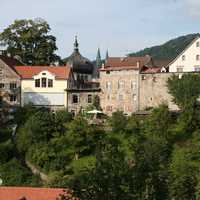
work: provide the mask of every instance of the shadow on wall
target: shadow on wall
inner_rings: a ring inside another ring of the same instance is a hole
[[[50,106],[52,105],[50,100],[48,99],[49,98],[42,95],[41,94],[36,92],[29,88],[26,88],[26,90],[30,91],[28,92],[23,93],[23,98],[25,106],[26,104],[30,104],[30,103],[36,106]]]

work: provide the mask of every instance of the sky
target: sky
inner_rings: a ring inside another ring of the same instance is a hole
[[[73,50],[73,44],[75,35],[77,35],[79,41],[81,54],[93,60],[96,56],[98,46],[101,51],[101,57],[104,58],[108,48],[109,56],[122,56],[128,53],[137,51],[154,45],[158,45],[176,37],[187,34],[200,32],[200,0],[15,0],[11,1],[5,0],[0,0],[1,13],[0,16],[0,33],[16,19],[26,19],[43,18],[48,22],[51,28],[51,32],[57,39],[58,54],[63,58],[69,56]]]

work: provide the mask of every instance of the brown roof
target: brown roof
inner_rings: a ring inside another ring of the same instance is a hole
[[[162,68],[160,67],[146,67],[148,68],[144,68],[142,71],[142,73],[160,73]]]
[[[60,195],[64,194],[64,190],[63,189],[59,189],[41,188],[23,187],[0,187],[0,199],[3,200],[19,200],[25,198],[23,199],[32,200],[56,200],[59,196]]]
[[[102,71],[107,70],[122,70],[126,69],[126,70],[130,69],[134,69],[138,70],[143,66],[150,61],[151,57],[149,56],[145,56],[143,57],[109,57],[106,62],[104,68],[101,68]]]
[[[23,79],[31,79],[36,75],[43,71],[47,71],[53,74],[53,76],[54,74],[56,79],[68,79],[70,75],[71,69],[70,67],[56,66],[15,66],[15,68],[18,73],[21,77]]]
[[[18,60],[12,57],[9,57],[4,55],[0,55],[0,59],[8,65],[8,66],[13,67],[18,65],[22,65],[22,63]]]

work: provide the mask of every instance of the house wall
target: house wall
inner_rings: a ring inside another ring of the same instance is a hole
[[[5,63],[0,59],[0,83],[2,83],[4,84],[4,88],[0,88],[0,95],[3,101],[5,101],[8,105],[13,106],[19,106],[20,104],[20,78],[18,74]],[[16,95],[16,101],[12,102],[10,100],[10,95]],[[16,89],[10,89],[10,83],[16,83]]]
[[[140,87],[139,94],[139,109],[141,110],[145,110],[145,109],[158,107],[159,105],[163,103],[167,104],[170,110],[178,110],[178,108],[172,101],[172,96],[168,93],[167,82],[168,78],[172,76],[174,74],[172,73],[157,73],[155,74],[140,74],[140,79],[139,83]]]
[[[139,98],[138,93],[139,95],[139,70],[123,70],[119,71],[112,71],[108,72],[104,71],[100,71],[100,84],[101,90],[100,97],[100,101],[103,112],[109,115],[118,110],[120,110],[129,115],[139,109],[138,98]],[[120,81],[124,82],[124,88],[119,88],[119,82],[122,82]],[[111,84],[111,88],[107,88],[109,83]],[[123,98],[119,98],[121,94],[123,96]]]
[[[35,80],[33,79],[25,80],[27,79],[22,80],[21,83],[21,91],[22,107],[28,100],[26,99],[28,93],[40,95],[41,99],[41,103],[42,102],[42,98],[44,98],[44,101],[43,104],[46,105],[48,100],[47,98],[54,98],[54,99],[55,100],[51,99],[53,101],[49,102],[49,106],[61,106],[66,107],[67,105],[67,93],[65,90],[67,89],[67,85],[68,81],[66,80],[58,80],[54,78],[53,81],[53,87],[44,87],[46,88],[39,87],[35,87]],[[57,104],[55,98],[64,98],[63,100],[58,99],[59,105],[55,105]],[[52,78],[52,75],[47,73],[46,78]],[[64,102],[62,106],[61,104],[60,101]],[[41,76],[36,76],[36,78],[39,78]],[[46,98],[47,100],[46,102],[45,100]],[[61,95],[62,94],[64,95]]]
[[[187,49],[176,58],[169,66],[169,72],[177,72],[177,68],[182,68],[183,72],[190,72],[195,71],[195,67],[198,67],[200,72],[200,59],[199,57],[199,60],[196,60],[196,56],[199,55],[200,58],[200,56],[200,38],[199,38],[195,40],[190,44],[189,48],[185,48]],[[199,45],[197,48],[197,44],[199,41]],[[181,56],[185,56],[185,58],[183,61],[183,57]]]
[[[76,115],[77,114],[82,111],[83,111],[89,106],[93,104],[94,97],[97,95],[99,95],[99,92],[97,91],[91,91],[93,90],[89,91],[90,90],[86,91],[81,91],[81,90],[79,91],[68,91],[67,96],[68,94],[68,103],[67,107],[69,112],[71,112]],[[77,95],[78,97],[78,103],[73,103],[73,95]],[[91,95],[92,101],[90,104],[88,101],[88,95]]]

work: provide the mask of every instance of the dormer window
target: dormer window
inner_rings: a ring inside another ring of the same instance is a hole
[[[35,82],[35,87],[40,87],[40,79],[36,79]]]
[[[48,87],[53,87],[53,80],[52,79],[48,79]]]
[[[200,59],[200,55],[196,55],[196,61],[199,61]]]
[[[196,44],[196,47],[199,47],[200,45],[200,43],[198,41]]]
[[[42,73],[42,75],[46,75],[46,73]]]
[[[47,79],[45,78],[40,79],[42,80],[42,87],[46,87],[47,85]]]
[[[182,57],[182,61],[185,61],[186,57],[184,54]]]

